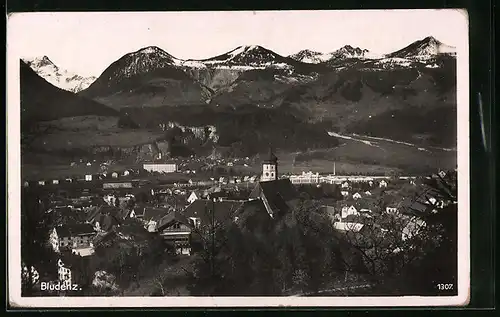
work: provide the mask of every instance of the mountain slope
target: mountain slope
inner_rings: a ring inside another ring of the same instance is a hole
[[[240,46],[226,53],[209,59],[202,60],[200,61],[207,65],[220,66],[237,66],[258,67],[293,68],[294,61],[286,57],[284,57],[276,53],[261,46],[255,45],[251,45],[249,46]]]
[[[56,87],[76,93],[86,88],[97,79],[93,76],[87,77],[81,76],[60,68],[53,63],[47,56],[42,56],[44,57],[28,58],[22,60],[27,64],[40,76]]]
[[[368,134],[381,137],[402,138],[401,141],[409,141],[417,134],[422,134],[426,133],[430,135],[426,140],[430,140],[436,144],[443,144],[439,140],[443,132],[428,121],[437,113],[447,118],[452,117],[456,107],[456,93],[455,74],[452,66],[436,68],[406,68],[385,70],[377,69],[345,69],[322,75],[316,80],[287,90],[278,96],[272,101],[274,105],[285,105],[298,109],[304,113],[304,117],[313,122],[328,122],[334,130],[345,132],[355,132],[363,135],[364,122],[384,122],[391,125],[391,121],[382,120],[376,121],[378,117],[385,118],[396,110],[403,121],[408,121],[407,113],[420,113],[420,117],[423,121],[418,131],[412,131],[412,125],[399,124],[397,129],[389,129],[380,123],[366,125],[367,129],[364,134]],[[410,141],[420,142],[425,140],[419,139]],[[446,143],[451,139],[446,136]],[[454,134],[453,130],[447,134]]]
[[[96,102],[77,95],[73,93],[56,87],[49,83],[38,75],[35,72],[28,64],[21,60],[20,65],[21,97],[21,118],[23,125],[35,122],[53,120],[65,117],[92,115],[105,116],[118,116],[118,112],[114,110]]]
[[[157,47],[148,47],[125,55],[110,65],[90,87],[80,93],[84,96],[87,96],[115,108],[130,106],[157,106],[181,104],[188,104],[204,102],[211,94],[211,90],[200,83],[187,74],[180,66],[179,60]]]
[[[308,49],[305,49],[289,56],[288,57],[301,62],[307,63],[311,63],[315,64],[327,61],[331,58],[331,54],[325,54],[317,51],[313,51]]]
[[[353,59],[374,59],[381,58],[381,56],[377,54],[373,53],[366,49],[362,49],[358,47],[353,47],[350,45],[346,45],[332,52],[328,53],[323,53],[306,49],[302,50],[295,54],[288,56],[291,58],[298,61],[307,63],[311,63],[316,64],[326,62],[341,62],[342,60]]]
[[[456,51],[456,48],[445,44],[439,41],[433,37],[429,36],[421,40],[416,41],[405,47],[399,50],[392,53],[386,55],[386,57],[393,58],[401,58],[423,60],[433,58],[440,54],[444,54],[455,55]]]

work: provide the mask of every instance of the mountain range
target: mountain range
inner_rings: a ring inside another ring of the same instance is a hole
[[[54,64],[46,55],[41,57],[29,58],[24,58],[23,61],[27,64],[39,75],[50,83],[62,89],[77,93],[78,92],[85,89],[96,80],[96,77],[92,76],[87,77],[76,74],[64,69],[62,69]]]
[[[333,52],[324,54],[306,49],[290,56],[283,56],[259,45],[241,46],[215,57],[199,60],[177,58],[158,47],[151,46],[126,54],[107,67],[99,77],[84,89],[73,89],[77,94],[59,89],[49,84],[61,87],[61,80],[55,82],[49,70],[64,73],[46,57],[20,65],[27,77],[33,79],[21,81],[23,96],[23,119],[43,121],[92,115],[113,117],[121,122],[121,128],[164,132],[162,127],[180,125],[197,133],[197,146],[205,149],[219,146],[233,149],[233,153],[255,154],[272,144],[276,147],[293,151],[299,149],[330,147],[337,143],[330,137],[326,138],[328,131],[363,134],[379,137],[388,137],[417,144],[454,147],[456,142],[455,130],[451,121],[456,121],[456,49],[428,36],[392,53],[382,55],[360,48],[347,45]],[[207,143],[207,134],[217,130],[218,136]],[[188,144],[186,137],[180,143]]]

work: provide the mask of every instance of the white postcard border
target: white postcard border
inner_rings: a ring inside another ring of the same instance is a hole
[[[20,107],[19,60],[23,54],[16,49],[16,34],[24,31],[18,19],[12,19],[18,14],[8,15],[7,34],[7,129],[8,161],[7,173],[8,179],[8,211],[7,215],[8,259],[8,286],[10,307],[35,308],[72,308],[101,307],[105,308],[118,307],[263,307],[386,307],[409,306],[456,306],[468,304],[470,292],[470,250],[469,209],[470,205],[469,188],[469,66],[468,16],[466,10],[450,9],[442,9],[443,13],[463,20],[463,28],[449,31],[464,34],[463,41],[457,47],[457,129],[458,143],[457,147],[458,163],[458,233],[458,295],[429,297],[413,296],[389,297],[189,297],[21,297],[20,217],[21,162],[20,157]]]

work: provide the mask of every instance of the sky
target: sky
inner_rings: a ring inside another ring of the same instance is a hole
[[[74,12],[42,13],[18,13],[10,15],[8,19],[7,43],[19,57],[47,56],[58,66],[85,76],[99,76],[110,64],[126,54],[147,46],[158,46],[177,58],[186,59],[199,59],[208,58],[227,52],[241,45],[260,45],[286,56],[307,49],[323,52],[331,52],[347,44],[379,53],[389,53],[428,36],[433,36],[445,44],[458,47],[466,45],[467,17],[463,11],[448,9],[444,10],[355,10],[329,11],[248,11],[214,12],[129,12],[113,13],[109,12],[79,13]]]

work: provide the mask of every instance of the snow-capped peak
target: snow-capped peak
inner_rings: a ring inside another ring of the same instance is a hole
[[[93,76],[85,77],[63,69],[61,69],[57,66],[46,56],[39,57],[23,58],[22,60],[27,64],[40,76],[53,85],[62,89],[74,92],[76,93],[86,88],[97,79]]]
[[[55,67],[57,67],[48,57],[44,55],[45,56],[39,57],[23,58],[23,62],[24,60],[28,65],[32,65],[35,67],[41,67],[45,66],[52,65]]]
[[[150,55],[154,55],[159,57],[160,58],[165,58],[173,61],[174,60],[179,60],[173,56],[162,49],[156,46],[149,46],[144,48],[143,48],[135,52],[131,53],[131,55],[141,55],[147,57],[145,58],[149,58],[153,57]]]
[[[437,55],[442,54],[455,54],[456,48],[452,46],[447,45],[441,42],[432,36],[428,36],[421,40],[416,41],[412,43],[404,48],[387,55],[387,57],[395,57],[415,59],[419,59],[419,60],[432,58]]]
[[[316,51],[314,51],[307,49],[305,49],[289,56],[291,58],[298,61],[306,63],[320,63],[326,61],[331,58],[331,54],[327,54]]]
[[[291,66],[287,64],[290,60],[270,50],[258,45],[246,45],[244,46],[239,46],[232,50],[224,54],[212,58],[198,61],[213,67],[225,66],[236,67],[256,67],[260,68],[265,67],[290,68]]]
[[[253,50],[255,50],[259,49],[259,46],[257,45],[247,45],[243,46],[240,46],[233,50],[228,53],[228,55],[234,58],[235,57],[239,55],[247,53]]]
[[[362,49],[358,47],[353,47],[350,45],[346,45],[331,53],[333,59],[334,58],[360,58],[365,57],[366,54],[370,51],[366,49]]]

